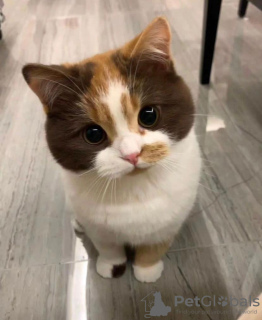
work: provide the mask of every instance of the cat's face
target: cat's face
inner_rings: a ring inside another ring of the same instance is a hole
[[[40,99],[47,114],[46,133],[49,147],[56,161],[65,168],[75,172],[87,171],[91,169],[96,170],[100,175],[112,178],[116,178],[135,172],[141,172],[147,168],[159,163],[168,156],[173,145],[186,137],[192,127],[194,108],[190,93],[182,78],[176,74],[170,52],[170,31],[167,21],[162,18],[157,18],[139,35],[120,49],[104,53],[76,64],[55,65],[49,66],[34,64],[26,65],[23,69],[24,76],[28,84]]]

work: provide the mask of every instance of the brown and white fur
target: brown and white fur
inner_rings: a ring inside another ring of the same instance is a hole
[[[108,278],[124,273],[126,260],[124,246],[128,245],[134,248],[135,254],[133,265],[136,279],[145,282],[155,282],[161,275],[164,266],[161,258],[167,251],[174,237],[187,217],[195,201],[200,173],[201,163],[199,149],[194,130],[194,105],[188,88],[181,77],[176,73],[170,50],[171,32],[167,21],[161,17],[154,20],[142,33],[119,49],[100,54],[75,64],[51,65],[28,64],[22,69],[25,80],[40,99],[47,115],[46,124],[47,141],[52,154],[63,170],[66,189],[75,213],[75,227],[81,227],[91,239],[98,251],[97,272],[102,276]],[[139,111],[146,106],[155,106],[159,111],[158,122],[151,128],[143,128],[138,121]],[[83,137],[83,131],[92,124],[97,124],[105,131],[106,137],[100,144],[89,144]],[[130,160],[134,154],[136,158],[135,162]]]

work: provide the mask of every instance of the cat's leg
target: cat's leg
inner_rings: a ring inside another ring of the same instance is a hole
[[[161,275],[164,268],[163,262],[161,259],[168,249],[172,241],[167,241],[159,244],[149,245],[143,245],[135,247],[135,257],[133,265],[134,270],[134,274],[136,279],[142,282],[154,282],[159,279]]]
[[[127,260],[124,248],[125,247],[117,244],[111,244],[103,242],[99,240],[97,241],[92,240],[95,246],[99,253],[97,260],[96,267],[98,274],[105,278],[110,278],[114,277],[115,278],[119,277],[123,275],[126,269],[126,260]]]

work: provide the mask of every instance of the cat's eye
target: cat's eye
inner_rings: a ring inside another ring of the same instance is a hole
[[[157,122],[159,118],[159,112],[157,108],[153,106],[148,106],[146,107],[145,107],[140,111],[138,119],[140,127],[141,126],[147,128],[153,127]]]
[[[85,141],[86,141],[91,144],[98,144],[102,142],[103,142],[106,137],[106,133],[105,132],[100,126],[96,125],[91,125],[85,129],[83,134],[84,136]]]

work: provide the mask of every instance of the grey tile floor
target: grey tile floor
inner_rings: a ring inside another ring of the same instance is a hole
[[[190,298],[208,296],[219,296],[241,298],[256,297],[262,290],[262,68],[262,13],[250,4],[246,20],[237,19],[237,0],[224,0],[222,8],[211,86],[202,87],[198,83],[203,7],[203,0],[122,0],[19,0],[8,0],[5,7],[6,21],[3,27],[4,39],[0,44],[0,260],[0,320],[7,320],[81,320],[90,319],[139,320],[147,316],[151,291],[160,291],[165,304],[172,308],[166,319],[186,320],[190,319],[235,320],[246,307],[242,306],[215,306],[187,307],[183,304],[174,305],[175,296]],[[49,155],[44,136],[44,116],[36,97],[30,92],[21,76],[21,66],[26,62],[57,63],[68,61],[76,61],[104,50],[119,46],[140,31],[156,15],[165,15],[170,21],[173,37],[173,52],[179,73],[184,76],[192,90],[197,108],[197,130],[205,164],[197,202],[190,217],[177,237],[165,260],[165,272],[160,280],[154,284],[142,284],[133,279],[131,267],[122,278],[114,280],[104,280],[96,274],[94,265],[96,253],[88,241],[84,240],[86,251],[81,240],[74,235],[70,225],[70,212],[67,208],[57,166]]]

